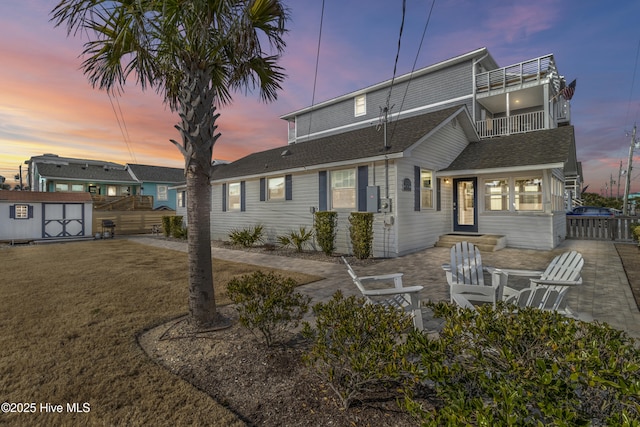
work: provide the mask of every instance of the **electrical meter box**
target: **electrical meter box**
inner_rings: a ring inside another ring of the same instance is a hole
[[[366,189],[367,200],[366,205],[366,211],[375,213],[379,212],[380,200],[380,190],[379,186],[367,186]]]
[[[380,199],[380,211],[383,213],[390,213],[391,211],[392,206],[391,205],[391,199],[389,198],[384,198]]]

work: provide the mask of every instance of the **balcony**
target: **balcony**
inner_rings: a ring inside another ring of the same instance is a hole
[[[486,94],[489,96],[498,93],[503,93],[509,88],[520,89],[538,85],[549,82],[553,85],[556,93],[560,87],[560,81],[553,55],[547,55],[541,57],[505,67],[478,74],[475,77],[475,89],[477,95]]]
[[[543,110],[534,112],[484,120],[476,122],[476,129],[480,138],[489,138],[493,137],[517,134],[546,129]]]

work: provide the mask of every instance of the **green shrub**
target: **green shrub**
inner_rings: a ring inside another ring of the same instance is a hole
[[[366,393],[393,390],[401,381],[401,366],[403,362],[403,347],[399,345],[403,333],[412,326],[412,319],[402,311],[373,304],[365,304],[364,298],[357,299],[352,296],[345,299],[339,290],[328,303],[317,303],[313,308],[316,322],[314,327],[305,322],[302,335],[312,340],[312,347],[305,356],[305,361],[313,367],[322,380],[326,381],[338,397],[343,408],[347,409],[354,399],[362,398]]]
[[[162,219],[162,225],[163,233],[165,237],[169,237],[171,234],[171,216],[162,216],[161,221]]]
[[[289,247],[290,246],[295,247],[298,252],[302,252],[305,245],[309,243],[313,236],[313,231],[307,231],[305,227],[300,227],[298,232],[292,231],[287,235],[283,235],[277,237],[279,244],[285,247]]]
[[[264,274],[261,270],[252,274],[232,279],[228,284],[227,289],[229,298],[237,305],[240,323],[257,336],[258,332],[262,336],[264,343],[269,346],[283,338],[289,329],[297,327],[303,317],[309,310],[310,298],[295,291],[297,284],[294,280],[272,273]]]
[[[559,314],[530,308],[520,309],[516,313],[501,303],[495,311],[492,307],[480,307],[477,313],[457,310],[449,305],[441,303],[433,306],[436,316],[446,318],[446,325],[437,341],[420,334],[412,334],[407,341],[408,353],[418,361],[411,370],[415,383],[434,390],[441,402],[435,410],[424,408],[414,397],[415,389],[408,389],[403,406],[427,425],[640,425],[640,352],[625,332],[616,330],[604,324],[575,321]]]
[[[630,224],[630,231],[634,239],[635,240],[639,242],[639,246],[640,244],[640,223],[635,222]]]
[[[185,230],[183,227],[183,216],[170,216],[170,232],[172,237],[177,238],[181,238],[185,237]]]
[[[367,212],[352,212],[349,217],[350,227],[349,226],[350,235],[354,256],[359,259],[364,259],[368,258],[372,255],[373,239],[373,213]]]
[[[262,242],[263,238],[263,234],[264,228],[262,225],[255,225],[257,226],[241,229],[235,229],[230,232],[229,237],[232,243],[246,247],[250,247],[254,246],[257,242]]]
[[[314,220],[315,233],[318,244],[324,253],[329,256],[333,254],[335,250],[335,239],[337,231],[337,212],[321,211],[319,212],[315,212],[315,222]]]

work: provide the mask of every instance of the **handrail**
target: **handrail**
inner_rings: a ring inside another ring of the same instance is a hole
[[[490,92],[491,90],[502,89],[512,86],[518,86],[524,83],[539,81],[549,78],[551,79],[555,89],[559,91],[559,78],[553,55],[549,54],[541,57],[489,71],[477,74],[475,77],[475,83],[476,93]]]
[[[544,117],[544,111],[533,112],[498,118],[482,120],[476,122],[476,129],[480,138],[487,138],[528,132],[533,131],[546,129]]]

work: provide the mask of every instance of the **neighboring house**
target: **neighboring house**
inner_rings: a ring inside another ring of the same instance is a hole
[[[5,191],[0,191],[0,241],[22,241],[56,239],[70,239],[88,237],[92,237],[92,222],[93,208],[91,196],[87,193],[55,193],[20,191]]]
[[[140,183],[135,180],[127,170],[125,166],[110,162],[82,159],[64,158],[54,154],[45,154],[41,156],[33,156],[28,162],[28,184],[32,191],[49,192],[88,192],[94,195],[113,196],[123,196],[140,194]]]
[[[394,257],[433,246],[441,235],[453,232],[505,235],[509,247],[551,249],[565,239],[565,180],[580,189],[580,175],[576,155],[574,130],[570,123],[570,103],[563,97],[564,78],[558,74],[552,54],[500,69],[487,50],[482,48],[394,79],[282,116],[289,124],[289,145],[253,154],[214,170],[212,182],[212,239],[227,239],[230,230],[263,224],[268,241],[303,226],[312,229],[315,210],[332,210],[338,213],[337,251],[351,252],[348,217],[354,211],[374,212],[374,257]],[[379,117],[385,107],[388,115]]]
[[[176,191],[175,186],[185,182],[184,169],[134,164],[127,164],[127,168],[131,175],[140,185],[140,194],[145,195],[152,195],[154,199],[153,209],[157,209],[166,208],[172,210],[176,210]]]

